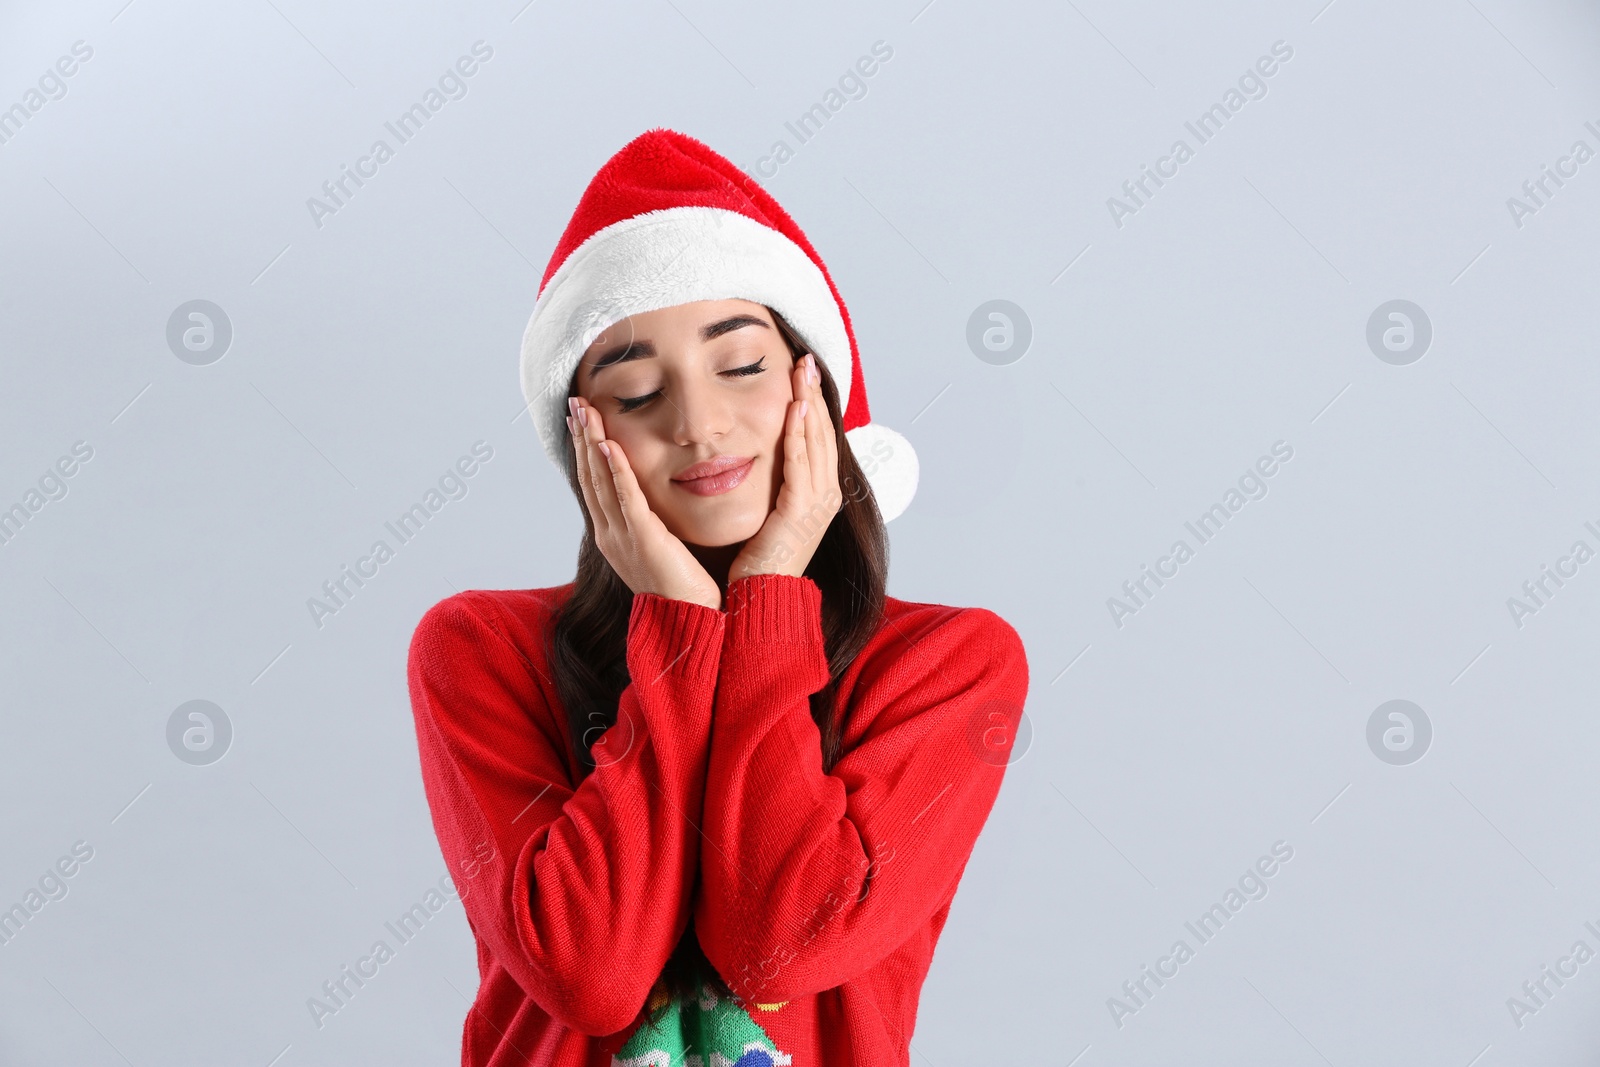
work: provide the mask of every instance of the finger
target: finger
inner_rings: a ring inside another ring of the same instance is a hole
[[[815,358],[813,354],[808,356],[809,381],[807,415],[808,454],[810,461],[812,486],[815,493],[820,497],[829,483],[828,472],[828,439],[831,435],[831,421],[828,417],[825,398],[820,388],[820,372],[816,369]]]
[[[614,443],[605,441],[603,421],[597,409],[580,401],[580,425],[584,433],[588,452],[593,492],[609,526],[623,528],[624,523],[617,503],[610,462],[601,447],[603,441],[609,451],[617,451]]]
[[[800,418],[802,434],[806,452],[805,469],[806,492],[810,494],[816,485],[817,439],[815,431],[815,418],[823,402],[812,381],[815,374],[814,356],[808,353],[802,356],[797,362],[798,381],[793,395],[803,410]]]
[[[636,536],[642,523],[650,513],[648,502],[645,498],[623,450],[615,441],[608,441],[610,469],[620,518],[630,533]]]
[[[807,367],[807,357],[803,355],[794,362],[791,372],[792,401],[797,402],[809,396],[809,379]]]
[[[572,432],[572,437],[578,481],[581,489],[586,508],[597,533],[606,529],[606,519],[594,490],[593,478],[589,468],[590,451],[581,426],[575,415],[569,415],[569,428]],[[569,410],[576,411],[576,405],[569,398]]]
[[[833,426],[820,385],[820,377],[814,354],[807,357],[810,372],[808,394],[807,422],[808,444],[813,492],[817,500],[831,505],[830,488],[837,484],[837,448]]]
[[[812,478],[807,446],[807,418],[809,407],[806,397],[802,394],[790,405],[788,425],[784,443],[784,484],[804,499],[809,499]]]

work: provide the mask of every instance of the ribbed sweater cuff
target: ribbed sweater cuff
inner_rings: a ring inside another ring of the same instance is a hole
[[[701,682],[713,683],[716,678],[725,626],[725,615],[715,608],[649,593],[638,593],[633,596],[629,624],[627,656],[631,672],[637,681],[650,681],[663,673]]]
[[[816,583],[807,577],[772,574],[758,574],[738,579],[728,585],[726,595],[727,639],[737,642],[792,643],[822,645],[821,592]]]

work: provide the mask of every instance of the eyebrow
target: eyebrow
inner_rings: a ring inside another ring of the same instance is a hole
[[[589,369],[589,377],[591,381],[605,368],[614,364],[645,358],[653,358],[658,354],[652,341],[644,340],[619,345],[603,353],[594,360]],[[705,342],[747,326],[757,326],[767,329],[771,329],[768,323],[753,315],[741,314],[728,317],[702,326],[699,331],[700,341]]]

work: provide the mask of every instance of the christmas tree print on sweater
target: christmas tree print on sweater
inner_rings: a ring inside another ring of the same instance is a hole
[[[745,1010],[732,1000],[721,998],[703,983],[698,999],[687,1002],[673,1001],[654,1026],[647,1019],[612,1058],[612,1067],[793,1067],[791,1056],[780,1051]],[[652,993],[648,1007],[653,1010],[665,1001],[666,995],[658,991]],[[761,1010],[775,1010],[783,1005],[757,1005]]]

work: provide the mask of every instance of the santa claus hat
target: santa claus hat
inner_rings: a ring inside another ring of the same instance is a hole
[[[845,402],[842,423],[849,446],[866,476],[884,521],[894,519],[909,505],[918,484],[918,459],[909,441],[899,433],[871,421],[856,340],[846,307],[820,257],[795,222],[760,185],[701,141],[667,128],[653,128],[631,141],[604,164],[587,187],[547,266],[521,348],[521,386],[545,451],[559,467],[569,444],[565,430],[567,394],[582,353],[606,328],[629,316],[695,301],[737,298],[764,304],[780,314],[827,369]]]

